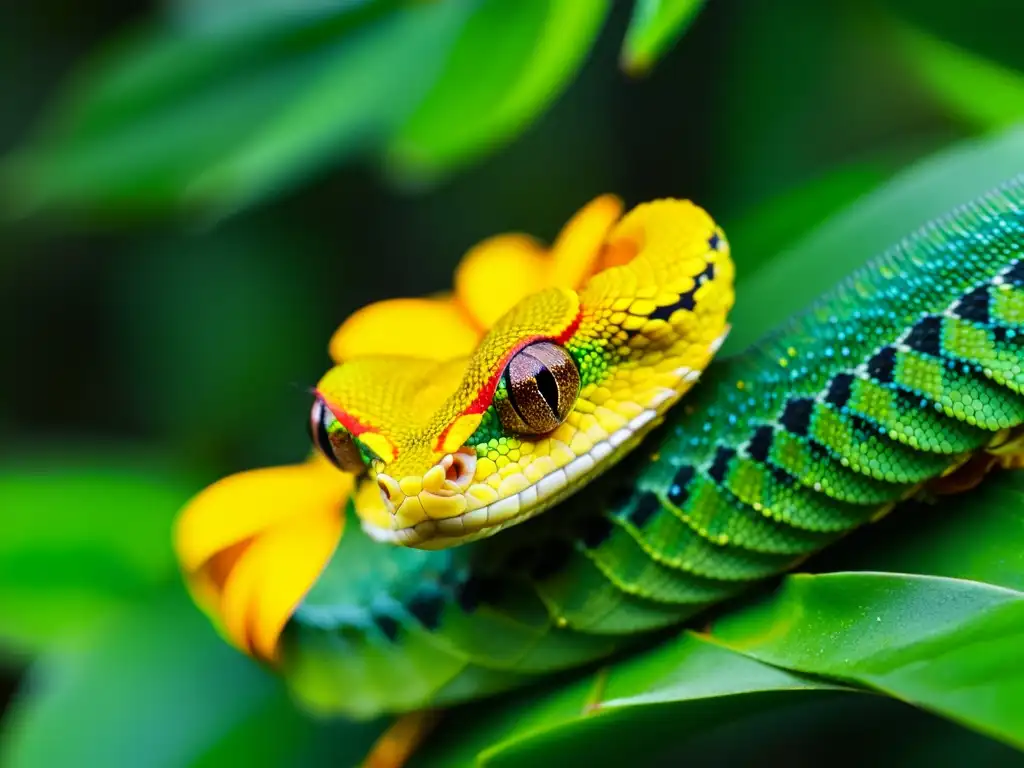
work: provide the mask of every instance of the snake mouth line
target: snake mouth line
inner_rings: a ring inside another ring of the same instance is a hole
[[[422,521],[412,526],[398,529],[388,529],[363,521],[363,528],[371,538],[380,541],[428,549],[439,549],[487,536],[513,524],[523,521],[549,508],[569,493],[576,484],[615,454],[620,454],[624,445],[660,414],[658,409],[652,408],[644,411],[606,439],[595,444],[588,452],[577,457],[566,465],[552,471],[532,485],[515,494],[451,518]],[[614,461],[608,461],[605,467],[610,467]]]
[[[643,436],[681,395],[681,391],[667,389],[650,401],[647,408],[605,439],[594,444],[589,451],[576,457],[563,467],[553,470],[533,484],[514,494],[450,518],[423,520],[411,526],[399,528],[383,528],[363,519],[362,526],[367,535],[378,541],[423,549],[441,549],[489,536],[505,528],[528,519],[546,510],[567,496],[588,477],[594,476],[612,467],[631,447],[630,440]],[[691,386],[699,379],[702,371],[681,367],[677,372],[681,381]],[[709,344],[708,348],[712,355],[721,347],[730,329],[727,325],[723,332]],[[438,496],[447,496],[454,484],[449,482]]]

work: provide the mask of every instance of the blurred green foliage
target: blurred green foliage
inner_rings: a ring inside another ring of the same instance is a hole
[[[690,632],[607,669],[549,689],[521,694],[482,712],[469,707],[456,714],[463,738],[436,741],[423,757],[426,765],[468,764],[475,759],[486,765],[524,765],[544,759],[569,761],[584,748],[594,765],[622,765],[640,742],[649,744],[649,754],[716,764],[737,747],[726,743],[696,753],[692,747],[730,725],[755,732],[766,712],[784,711],[790,749],[798,764],[817,765],[835,752],[827,734],[842,726],[826,722],[817,734],[807,725],[816,721],[814,711],[842,697],[859,700],[858,731],[871,708],[886,709],[872,689],[968,724],[1019,747],[1022,730],[1019,718],[1021,589],[1024,584],[1024,477],[998,477],[975,495],[952,500],[942,511],[920,504],[880,524],[881,530],[860,533],[815,560],[810,569],[847,572],[787,577],[776,594],[755,596],[714,616],[702,635]],[[914,715],[901,711],[866,739],[843,739],[852,764],[870,760],[886,765],[934,764],[936,744],[900,744]],[[928,732],[953,753],[939,759],[941,766],[984,756],[998,764],[1019,764],[1019,755],[966,734],[950,738],[935,722]],[[762,735],[733,759],[759,765],[770,739]],[[867,690],[847,686],[865,683]],[[921,515],[932,519],[922,527]]]
[[[696,16],[703,5],[703,0],[639,0],[634,5],[633,16],[624,41],[621,58],[623,68],[632,72],[643,72],[649,69]]]
[[[144,461],[126,451],[97,451],[98,446],[82,443],[81,450],[88,458],[67,450],[9,459],[0,471],[0,581],[0,638],[14,650],[33,651],[66,640],[115,611],[143,599],[172,579],[176,566],[166,538],[172,520],[194,486],[195,480],[173,475],[152,461]]]
[[[320,167],[361,152],[384,153],[399,173],[420,175],[441,170],[503,143],[564,88],[588,51],[609,7],[607,0],[521,0],[447,0],[443,2],[368,1],[271,8],[253,15],[242,9],[205,15],[201,5],[164,24],[146,27],[118,39],[87,65],[37,132],[36,138],[7,162],[7,189],[15,211],[31,211],[37,207],[74,207],[119,214],[177,208],[236,208],[271,193]],[[654,10],[639,20],[648,27],[662,15]],[[673,24],[664,24],[659,36],[668,37]]]
[[[741,276],[733,350],[787,315],[858,263],[928,218],[1024,168],[1024,54],[1018,42],[1024,5],[975,0],[968,15],[956,0],[778,0],[774,3],[586,0],[168,0],[166,5],[42,0],[7,15],[0,29],[1,151],[0,316],[7,342],[0,396],[0,635],[8,672],[0,749],[1,765],[351,765],[383,725],[316,722],[294,708],[278,682],[225,645],[182,594],[170,548],[171,517],[192,492],[231,470],[293,460],[305,453],[303,389],[326,367],[326,339],[340,319],[370,300],[443,290],[462,251],[484,236],[514,229],[550,237],[575,209],[604,190],[621,193],[630,204],[662,195],[691,197],[710,209],[728,230]],[[770,756],[799,766],[834,757],[838,737],[851,756],[898,764],[1011,764],[1020,757],[998,741],[1021,745],[1019,636],[1021,495],[1009,481],[936,511],[906,510],[815,561],[813,569],[921,573],[919,578],[856,574],[789,578],[778,592],[723,616],[709,636],[689,634],[612,669],[597,687],[592,673],[452,716],[421,758],[427,764],[452,765],[480,756],[498,765],[605,757],[646,734],[655,753],[683,750],[688,764],[746,763]],[[854,631],[836,637],[833,655],[811,658],[800,649],[863,612],[900,628],[888,644],[905,644],[899,670]],[[941,720],[877,695],[843,692],[861,683],[950,718]],[[952,602],[941,576],[978,581]],[[912,618],[939,634],[934,644],[915,642]],[[770,630],[787,633],[787,642],[739,642]],[[799,612],[821,604],[813,621]]]

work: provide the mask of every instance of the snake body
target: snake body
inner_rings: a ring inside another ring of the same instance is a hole
[[[1024,185],[1017,180],[923,228],[872,261],[803,312],[737,356],[713,363],[695,390],[668,411],[661,425],[635,441],[617,469],[575,485],[551,511],[472,544],[437,551],[383,546],[351,526],[325,573],[293,616],[282,638],[281,668],[298,695],[315,708],[360,717],[456,703],[508,689],[608,656],[657,630],[684,622],[704,609],[787,569],[937,480],[954,478],[972,459],[1011,449],[1024,415]]]

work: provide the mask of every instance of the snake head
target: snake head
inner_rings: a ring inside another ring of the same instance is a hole
[[[665,411],[695,383],[724,339],[733,298],[733,267],[724,235],[707,213],[689,202],[664,200],[638,206],[614,226],[604,242],[598,270],[577,290],[552,285],[525,296],[494,322],[470,356],[442,361],[425,358],[363,355],[332,368],[318,383],[309,427],[316,445],[336,465],[361,477],[354,504],[366,530],[375,538],[410,547],[437,549],[487,536],[544,511],[614,465],[660,421]]]

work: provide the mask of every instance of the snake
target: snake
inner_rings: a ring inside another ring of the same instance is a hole
[[[299,698],[316,711],[360,718],[453,705],[521,687],[630,649],[779,574],[927,489],[967,486],[1020,449],[1024,399],[1024,179],[1015,179],[909,234],[806,308],[733,357],[718,357],[734,301],[734,267],[725,233],[706,212],[689,201],[661,200],[636,207],[609,234],[601,268],[576,290],[552,287],[529,294],[495,322],[469,357],[446,361],[372,355],[341,362],[316,385],[308,426],[315,446],[333,465],[358,477],[346,534],[318,580],[295,611],[280,638],[279,669]]]

